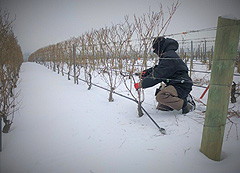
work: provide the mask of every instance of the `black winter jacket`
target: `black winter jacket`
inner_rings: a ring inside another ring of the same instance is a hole
[[[160,58],[159,57],[159,62],[156,66],[146,70],[149,75],[147,76],[143,79],[141,84],[142,88],[146,88],[151,87],[163,81],[166,85],[170,85],[174,86],[177,91],[179,97],[183,99],[186,98],[192,89],[192,85],[193,85],[192,81],[188,74],[188,68],[181,58],[179,57],[175,51],[178,49],[178,42],[175,40],[168,38],[167,37],[161,49],[163,52]]]

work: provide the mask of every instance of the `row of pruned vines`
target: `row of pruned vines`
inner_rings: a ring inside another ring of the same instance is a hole
[[[141,89],[136,92],[132,86],[134,82],[139,81],[139,76],[134,76],[134,74],[139,73],[148,67],[153,65],[147,59],[152,59],[156,64],[158,61],[158,57],[153,55],[151,48],[153,38],[164,34],[173,16],[179,5],[179,2],[173,4],[168,10],[167,17],[163,10],[163,8],[160,4],[158,13],[150,10],[149,12],[140,16],[135,15],[131,18],[125,15],[123,23],[115,24],[109,27],[105,27],[98,30],[92,30],[83,34],[79,37],[70,39],[56,44],[47,46],[39,49],[30,56],[28,61],[37,62],[46,66],[63,75],[67,74],[70,80],[70,75],[74,73],[76,83],[78,83],[78,76],[83,72],[89,87],[88,89],[91,89],[91,85],[92,75],[99,75],[102,80],[106,83],[110,91],[108,102],[114,101],[113,97],[113,93],[119,85],[123,82],[132,97],[138,104],[138,110],[139,116],[142,116],[141,108],[141,104],[144,100],[144,95]]]
[[[19,93],[14,91],[17,86],[17,83],[19,76],[20,67],[23,61],[23,57],[21,49],[15,36],[13,32],[12,23],[13,23],[15,19],[11,20],[8,12],[0,10],[0,97],[1,95],[0,102],[0,114],[1,120],[2,122],[2,119],[5,124],[3,128],[3,133],[8,133],[14,117],[14,113],[18,108],[16,107],[17,103],[15,101]]]

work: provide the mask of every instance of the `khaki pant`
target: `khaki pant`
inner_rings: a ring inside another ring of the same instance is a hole
[[[164,88],[160,91],[158,93],[156,96],[156,99],[158,102],[159,103],[157,108],[160,107],[162,106],[160,105],[164,105],[173,109],[178,110],[182,109],[183,103],[184,103],[183,99],[179,98],[176,90],[172,85],[170,85]]]

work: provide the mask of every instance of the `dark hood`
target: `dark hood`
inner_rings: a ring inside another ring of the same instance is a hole
[[[162,53],[164,53],[171,50],[175,51],[177,50],[179,46],[177,41],[173,39],[169,38],[158,37],[154,39],[153,43],[153,47],[154,51],[153,52],[157,54],[160,57]]]

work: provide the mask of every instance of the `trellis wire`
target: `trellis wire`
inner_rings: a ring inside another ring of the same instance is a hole
[[[140,105],[142,110],[145,112],[148,117],[155,125],[162,134],[166,134],[166,130],[158,125],[156,122],[150,115],[143,107],[144,106]],[[132,101],[136,103],[138,103],[138,101],[134,99],[121,94],[116,92],[117,91],[113,91],[113,93],[119,96],[127,99]],[[110,90],[106,88],[99,85],[95,84],[91,82],[92,85],[99,88],[107,91],[110,92]],[[87,81],[78,77],[78,79],[86,83],[88,83]],[[74,78],[74,77],[75,76],[70,74],[70,76]],[[64,74],[69,74],[65,72],[64,72]]]

